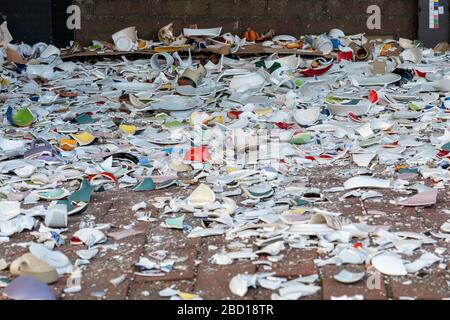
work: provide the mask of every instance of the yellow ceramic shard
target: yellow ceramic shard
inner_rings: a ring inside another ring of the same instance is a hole
[[[83,132],[83,133],[75,135],[71,135],[78,143],[81,146],[89,145],[90,144],[95,140],[95,136],[94,136],[87,132]]]
[[[180,292],[179,294],[178,292],[178,296],[183,300],[192,300],[198,298],[199,296],[195,294],[186,293]]]
[[[274,111],[270,108],[255,108],[253,112],[258,115],[262,116],[267,115],[272,113]]]
[[[60,148],[64,151],[70,151],[74,150],[77,145],[77,141],[72,139],[64,139],[64,138],[59,140],[59,144]]]
[[[135,134],[137,129],[136,126],[132,125],[120,125],[120,127],[119,127],[122,132],[128,134],[133,135]]]
[[[234,167],[229,167],[225,169],[228,171],[226,172],[231,173],[236,172],[238,169]]]
[[[292,209],[294,210],[290,210],[289,213],[292,214],[303,214],[307,211],[303,209]]]

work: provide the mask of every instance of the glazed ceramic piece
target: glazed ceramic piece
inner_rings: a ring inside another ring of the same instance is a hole
[[[177,86],[175,89],[178,94],[186,96],[207,96],[213,94],[217,91],[217,87],[215,83],[209,82],[205,84],[207,85],[202,85],[199,87],[195,88],[191,86]]]
[[[277,35],[271,40],[274,42],[279,42],[283,43],[288,42],[296,42],[298,39],[292,36],[288,35]]]
[[[52,201],[55,200],[59,200],[64,198],[68,196],[70,193],[69,191],[63,188],[61,189],[56,189],[48,191],[42,191],[38,192],[40,198],[46,200]]]
[[[423,57],[423,50],[418,48],[413,48],[403,51],[400,55],[400,56],[404,61],[408,61],[414,63],[414,64],[418,64],[422,61]]]
[[[298,109],[294,111],[294,118],[298,124],[302,125],[303,126],[311,126],[315,124],[318,120],[320,116],[321,111],[321,107],[311,107],[307,109]]]
[[[203,104],[203,101],[197,98],[193,98],[173,95],[174,96],[167,96],[161,97],[160,101],[155,103],[151,103],[151,108],[154,110],[177,111],[184,111],[193,109],[198,107]]]
[[[434,190],[419,193],[403,201],[398,202],[397,205],[405,206],[409,207],[424,206],[431,206],[435,205],[437,201],[438,191],[437,189],[432,189]]]
[[[90,260],[93,258],[98,254],[99,250],[97,249],[91,249],[87,250],[77,250],[76,253],[79,258],[85,260]]]
[[[20,276],[11,282],[5,289],[4,294],[9,298],[15,300],[56,300],[55,294],[53,290],[43,282],[33,277],[27,276]]]
[[[387,74],[380,76],[362,77],[364,76],[350,76],[350,79],[355,83],[361,86],[382,86],[394,83],[401,80],[402,76],[392,73],[387,73]]]
[[[377,188],[386,189],[391,187],[391,181],[387,180],[380,179],[374,178],[367,176],[357,176],[352,178],[351,178],[344,183],[344,186],[346,190],[356,189],[361,188]]]
[[[167,228],[183,230],[183,225],[185,217],[184,214],[183,216],[175,218],[166,219],[165,224],[165,225]]]
[[[239,274],[232,278],[229,284],[229,288],[232,293],[242,298],[243,297],[247,294],[248,290],[248,284],[247,280],[242,277],[243,276]]]
[[[55,283],[58,279],[58,275],[55,269],[45,262],[37,258],[29,253],[27,253],[22,256],[11,263],[10,268],[10,273],[15,276],[30,276],[48,284]]]
[[[273,188],[268,184],[263,183],[261,184],[249,187],[242,187],[243,191],[251,198],[258,199],[263,199],[271,196],[274,192]]]
[[[372,161],[377,155],[375,154],[353,154],[352,157],[353,162],[354,162],[360,167],[368,167],[369,165]]]
[[[77,231],[73,236],[81,240],[88,248],[100,243],[103,243],[107,241],[107,238],[105,234],[101,231],[96,229],[90,228],[84,228],[86,229],[81,229]]]
[[[348,271],[344,269],[345,270],[340,271],[338,274],[334,275],[334,279],[339,282],[347,284],[352,284],[358,282],[364,278],[365,274],[365,272],[360,272],[356,273]]]
[[[137,31],[136,27],[129,27],[119,31],[112,35],[112,38],[114,42],[116,49],[120,51],[131,51],[135,46],[138,40]]]
[[[96,138],[95,136],[87,132],[84,132],[80,134],[72,134],[71,136],[77,141],[80,146],[85,146],[91,144]]]
[[[148,92],[154,92],[160,87],[156,84],[152,83],[147,83],[135,81],[130,82],[126,81],[126,82],[122,81],[120,82],[114,82],[111,86],[117,90],[118,90],[130,92],[136,92],[138,93],[143,91]]]
[[[213,203],[216,199],[215,193],[213,192],[211,188],[204,184],[202,184],[195,190],[194,190],[188,198],[188,204],[194,207],[198,208],[202,208]]]
[[[53,251],[40,244],[33,243],[30,247],[30,253],[37,258],[45,262],[54,268],[55,268],[59,275],[62,275],[66,273],[70,273],[72,269],[72,266],[68,257],[59,251]]]
[[[184,36],[189,37],[207,37],[212,38],[219,37],[221,33],[222,29],[222,27],[217,27],[219,28],[200,29],[196,29],[184,28],[183,31]]]
[[[258,91],[262,89],[266,83],[266,79],[260,72],[255,72],[250,74],[234,76],[231,81],[229,88],[234,91],[241,93],[252,91]]]
[[[334,115],[341,116],[347,116],[351,113],[357,116],[362,116],[367,114],[371,108],[372,104],[369,100],[364,99],[360,99],[340,98],[339,96],[338,101],[333,101],[331,98],[326,101],[327,105],[327,109]]]
[[[331,38],[338,39],[340,38],[345,37],[345,33],[341,30],[336,28],[333,28],[328,32],[328,36]]]
[[[445,232],[450,233],[450,223],[448,222],[444,223],[440,228],[441,230]]]
[[[68,223],[68,217],[67,206],[63,204],[55,204],[48,207],[46,212],[45,219],[45,225],[50,228],[66,228]]]
[[[160,53],[158,53],[153,55],[150,62],[152,69],[160,71],[169,70],[167,69],[171,68],[175,61],[173,57],[168,53],[164,52]],[[161,58],[162,59],[166,62],[164,63],[160,63]]]
[[[26,108],[19,109],[18,111],[14,113],[13,109],[10,107],[8,107],[6,116],[7,116],[8,121],[13,125],[20,127],[27,127],[33,124],[36,120],[35,116],[33,114],[30,109]]]
[[[18,201],[0,201],[0,222],[5,222],[10,220],[20,215],[21,211],[20,206],[20,202]]]
[[[149,178],[144,178],[141,183],[140,183],[132,189],[134,190],[132,191],[150,191],[155,190],[156,187],[154,182],[153,179]]]
[[[425,268],[431,267],[434,264],[443,260],[439,257],[434,254],[428,252],[426,253],[425,253],[416,260],[410,263],[405,264],[405,267],[408,273],[416,273]]]
[[[373,267],[383,274],[393,276],[402,276],[407,275],[407,271],[401,259],[398,255],[389,253],[382,253],[372,258],[372,263]]]

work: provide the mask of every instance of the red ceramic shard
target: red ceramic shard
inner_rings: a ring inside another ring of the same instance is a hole
[[[333,64],[331,64],[321,68],[311,69],[306,70],[302,71],[302,74],[309,77],[320,76],[324,74],[330,70],[332,68]]]
[[[203,147],[195,147],[188,151],[183,159],[187,160],[199,162],[204,162],[209,161],[211,160],[211,156],[206,148],[207,147],[201,146]]]
[[[353,61],[353,52],[351,51],[347,52],[338,52],[337,55],[337,61],[338,63],[342,61],[342,60]]]
[[[283,129],[285,130],[289,129],[293,127],[293,124],[289,124],[281,122],[277,122],[279,123],[275,123],[277,127],[281,128],[279,129]]]
[[[363,121],[362,119],[353,113],[351,112],[349,112],[349,118],[354,122],[362,123]]]
[[[379,99],[377,91],[373,90],[369,93],[369,99],[372,103],[376,103],[380,100]]]

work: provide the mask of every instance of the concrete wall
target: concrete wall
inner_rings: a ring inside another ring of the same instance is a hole
[[[365,32],[370,34],[402,36],[412,38],[417,36],[417,1],[413,0],[74,0],[74,3],[80,5],[82,13],[82,29],[76,32],[76,39],[83,42],[93,40],[109,40],[112,33],[124,27],[133,25],[138,28],[140,37],[146,39],[156,39],[158,28],[174,21],[175,34],[181,32],[181,28],[192,23],[197,23],[199,27],[207,27],[224,26],[224,32],[230,32],[241,35],[246,28],[250,26],[261,32],[265,32],[270,28],[274,28],[277,34],[285,33],[294,35],[323,33],[334,27],[341,28],[347,33],[354,33]],[[382,13],[381,30],[367,30],[366,21],[369,15],[365,13],[368,6],[374,4],[380,6]]]

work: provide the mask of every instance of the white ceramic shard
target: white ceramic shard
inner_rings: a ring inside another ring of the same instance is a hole
[[[188,198],[188,204],[194,207],[199,208],[204,207],[213,203],[216,199],[216,197],[214,191],[208,186],[204,184],[202,184],[195,190],[194,190]]]
[[[129,51],[133,49],[138,40],[137,31],[136,27],[128,27],[117,32],[112,35],[112,38],[114,42],[116,49],[120,51]]]
[[[298,109],[294,111],[294,118],[298,124],[302,125],[303,126],[311,126],[315,124],[318,120],[320,115],[321,109],[320,107],[310,107],[312,108],[304,109]]]
[[[423,50],[418,48],[410,48],[412,49],[407,49],[403,51],[400,55],[401,59],[402,57],[404,61],[408,61],[414,63],[414,64],[418,64],[422,61],[423,55]]]
[[[371,127],[370,123],[367,123],[357,128],[356,130],[363,139],[368,139],[374,136],[374,133]]]
[[[262,89],[266,83],[266,79],[262,74],[258,72],[248,74],[244,75],[238,75],[233,77],[230,83],[229,88],[235,92],[242,93],[251,91],[253,92],[258,91]]]
[[[448,222],[444,223],[440,228],[441,230],[445,232],[450,233],[450,223]]]
[[[20,215],[20,202],[18,201],[0,201],[0,222],[5,222],[10,220]]]
[[[107,238],[105,234],[101,231],[93,228],[85,228],[77,231],[74,235],[76,237],[82,241],[86,246],[90,247],[95,245],[96,244],[106,242]]]
[[[183,35],[187,37],[207,37],[212,38],[219,37],[221,33],[222,29],[222,27],[218,27],[216,28],[196,29],[188,28],[184,28],[183,31]]]
[[[247,280],[243,278],[241,274],[238,274],[232,278],[229,284],[229,288],[232,293],[240,297],[244,297],[247,294],[248,290],[248,284]]]
[[[68,257],[59,251],[54,251],[47,249],[44,245],[38,244],[33,243],[30,247],[30,251],[32,255],[41,260],[45,262],[54,268],[55,268],[59,275],[62,275],[66,273],[70,273],[72,270],[72,266]]]
[[[80,250],[76,251],[77,256],[82,259],[85,260],[90,260],[96,256],[98,254],[99,250],[97,249],[90,249],[88,250]]]
[[[360,272],[356,273],[348,271],[344,269],[334,276],[334,279],[339,282],[343,283],[348,284],[356,283],[357,282],[364,278],[365,274],[365,272]]]
[[[46,212],[45,219],[45,224],[47,227],[54,228],[66,228],[68,223],[68,218],[67,205],[63,204],[55,204],[48,207]]]
[[[273,243],[255,252],[257,254],[262,254],[277,255],[285,248],[284,243],[284,241],[279,241],[274,243]]]
[[[368,167],[372,161],[376,156],[376,154],[353,154],[352,157],[353,162],[359,166],[360,167]]]
[[[372,264],[377,270],[383,274],[393,276],[402,276],[407,275],[407,271],[405,267],[401,258],[397,255],[390,253],[382,253],[372,258]]]
[[[344,184],[345,189],[348,190],[360,188],[378,188],[385,189],[390,188],[391,184],[391,181],[387,180],[374,178],[367,176],[358,176],[350,178]]]
[[[442,259],[431,253],[428,252],[424,254],[418,259],[413,262],[409,263],[406,264],[405,267],[408,273],[415,273],[419,271],[424,268],[430,267],[434,264],[442,260]]]

